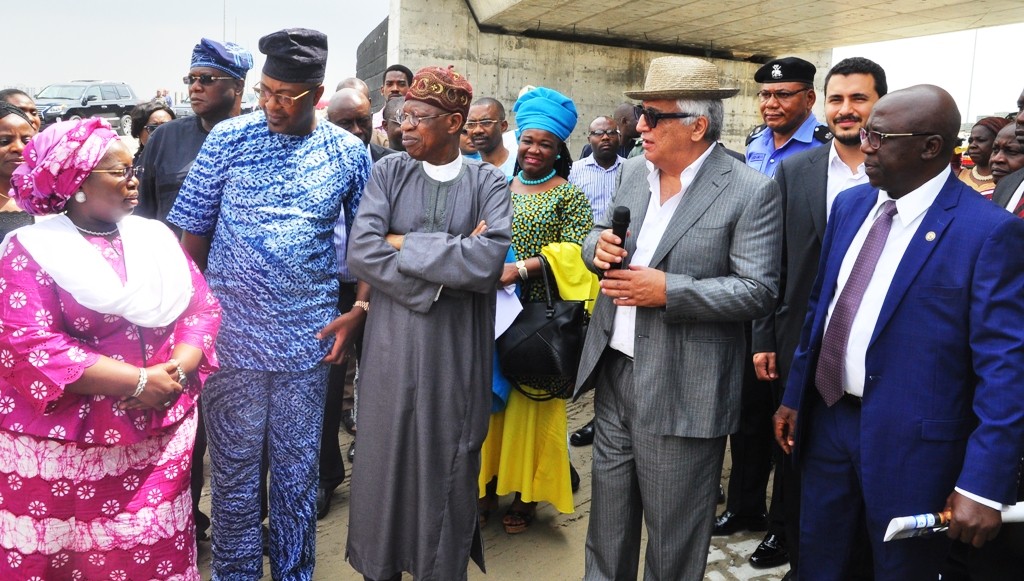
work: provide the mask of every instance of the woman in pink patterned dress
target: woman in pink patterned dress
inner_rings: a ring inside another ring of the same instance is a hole
[[[25,163],[14,172],[12,192],[20,207],[35,215],[64,213],[11,233],[0,245],[0,579],[81,580],[199,579],[189,489],[190,464],[196,424],[196,401],[205,378],[217,365],[213,349],[221,310],[201,274],[182,251],[172,233],[160,223],[131,216],[138,195],[131,154],[104,120],[59,122],[36,136],[25,148]]]

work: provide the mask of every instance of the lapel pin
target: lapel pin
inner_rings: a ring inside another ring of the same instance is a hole
[[[929,242],[934,241],[936,237],[936,233],[933,231],[928,231],[925,236],[925,240]]]

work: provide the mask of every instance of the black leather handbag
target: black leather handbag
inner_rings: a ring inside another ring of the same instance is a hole
[[[546,302],[523,302],[523,309],[512,324],[497,340],[498,359],[502,372],[520,392],[532,399],[540,401],[571,397],[589,321],[589,315],[585,310],[586,301],[569,301],[553,298],[547,263],[543,256],[538,256],[541,261],[541,271],[545,290]],[[519,383],[528,384],[533,389],[525,391]]]

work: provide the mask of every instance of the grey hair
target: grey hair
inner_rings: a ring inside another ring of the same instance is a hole
[[[693,114],[697,116],[679,120],[684,124],[689,126],[696,121],[697,117],[703,117],[707,119],[708,125],[704,138],[707,142],[712,143],[720,141],[722,129],[724,122],[724,108],[722,100],[717,99],[709,100],[700,100],[680,99],[675,102],[679,111]]]

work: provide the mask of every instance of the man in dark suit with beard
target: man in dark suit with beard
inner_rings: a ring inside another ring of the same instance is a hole
[[[752,342],[753,359],[757,379],[771,382],[776,407],[780,401],[794,352],[797,347],[811,289],[817,272],[822,240],[832,203],[841,191],[867,182],[864,165],[865,154],[861,152],[859,132],[866,122],[875,102],[887,92],[886,72],[875,63],[865,58],[855,57],[838,62],[825,78],[825,115],[833,140],[827,145],[801,152],[783,161],[775,175],[783,195],[785,227],[779,303],[773,314],[754,322]],[[792,572],[797,569],[799,506],[799,481],[790,461],[776,445],[774,452],[776,469],[767,534],[750,559],[754,567],[773,567],[783,563],[788,552]]]

